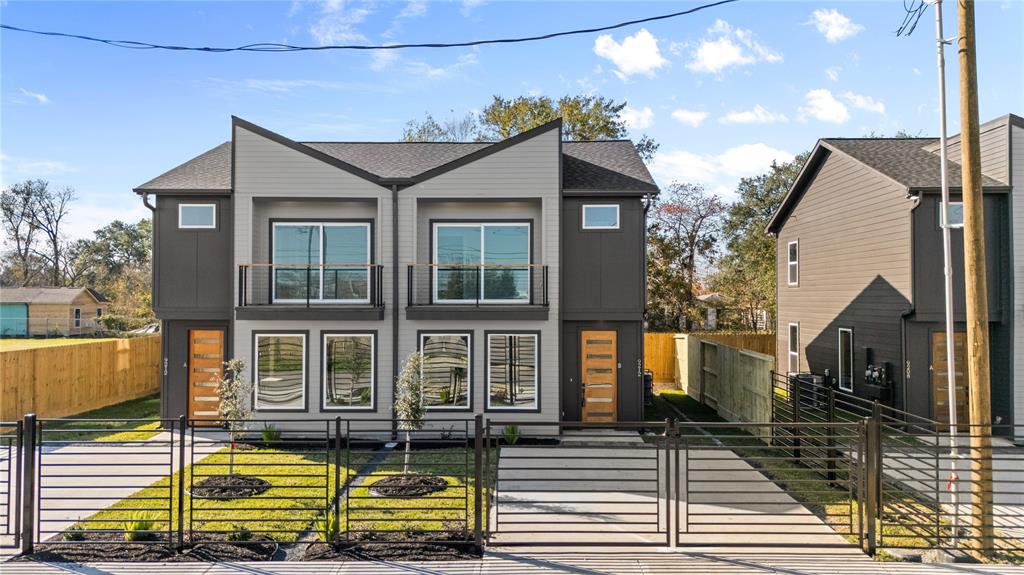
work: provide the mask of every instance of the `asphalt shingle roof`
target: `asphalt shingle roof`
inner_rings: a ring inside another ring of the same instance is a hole
[[[107,299],[100,293],[88,288],[57,288],[53,287],[33,288],[14,288],[2,287],[0,291],[0,303],[62,304],[70,304],[85,290],[101,303],[108,303]]]
[[[821,140],[824,144],[848,155],[911,189],[932,188],[940,188],[940,156],[929,151],[924,148],[937,142],[937,138],[860,138],[854,139],[831,138]],[[951,187],[958,187],[962,177],[960,166],[951,160],[948,164],[948,176]],[[982,186],[1005,186],[1006,184],[983,174]]]
[[[375,142],[303,142],[302,144],[382,178],[411,178],[492,145],[491,143]],[[657,186],[631,142],[624,140],[607,141],[563,142],[563,187],[570,190],[623,191],[657,191]],[[231,142],[226,142],[184,163],[138,187],[139,191],[184,190],[229,190],[231,185]]]

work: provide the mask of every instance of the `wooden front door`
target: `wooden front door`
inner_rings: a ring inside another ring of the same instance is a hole
[[[932,332],[932,370],[933,420],[948,424],[949,420],[947,373],[946,338],[945,332]],[[968,399],[967,354],[966,332],[954,332],[955,387],[956,409],[958,425],[964,426],[969,422]],[[961,427],[965,432],[967,427]]]
[[[189,394],[188,399],[188,417],[194,425],[213,425],[219,420],[219,397],[217,391],[218,383],[224,372],[224,331],[213,329],[211,330],[190,330],[189,340],[188,373]]]
[[[583,402],[582,411],[582,422],[613,422],[617,420],[617,331],[581,331],[581,375]]]

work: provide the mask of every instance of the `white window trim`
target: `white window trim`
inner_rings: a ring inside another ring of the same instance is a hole
[[[540,391],[539,386],[539,377],[540,365],[534,365],[534,398],[532,404],[527,406],[491,406],[491,385],[492,379],[490,354],[491,350],[490,341],[492,337],[507,337],[511,336],[520,337],[531,337],[534,339],[535,353],[535,362],[539,355],[539,334],[535,333],[488,333],[486,343],[486,369],[487,373],[486,384],[486,409],[497,411],[533,411],[537,409]]]
[[[440,299],[439,294],[438,267],[444,267],[438,263],[438,227],[456,227],[479,228],[481,245],[480,254],[480,261],[475,265],[484,266],[483,260],[486,253],[486,236],[484,232],[484,227],[519,227],[526,226],[528,233],[528,241],[532,241],[532,224],[528,221],[520,222],[496,222],[462,223],[435,222],[432,232],[433,238],[433,248],[431,272],[431,279],[434,303],[449,304],[465,304],[476,303],[477,299]],[[528,246],[528,263],[524,265],[528,272],[528,277],[526,297],[521,299],[486,299],[485,284],[482,275],[479,288],[480,302],[485,302],[491,304],[503,304],[524,305],[529,304],[532,294],[532,273],[529,273],[532,265],[532,246]],[[467,270],[474,265],[468,264]]]
[[[80,328],[82,323],[82,317],[81,308],[76,307],[73,312],[74,328]]]
[[[331,332],[327,331],[322,334],[322,359],[321,398],[321,410],[326,411],[364,411],[375,410],[376,390],[376,334],[369,332],[365,333]],[[328,361],[327,356],[329,348],[328,339],[332,337],[336,338],[351,337],[369,337],[371,344],[370,351],[371,355],[370,370],[370,403],[366,406],[330,406],[326,404],[326,387],[328,379],[327,375]]]
[[[217,204],[213,203],[178,203],[178,229],[217,229]],[[208,207],[213,209],[213,221],[212,225],[187,225],[182,223],[182,209],[188,207]]]
[[[254,337],[254,364],[253,368],[254,378],[253,395],[254,411],[275,412],[304,412],[307,408],[307,379],[306,375],[307,369],[307,338],[305,333],[257,333]],[[259,403],[259,384],[260,380],[259,369],[259,345],[260,339],[271,337],[300,337],[302,342],[302,372],[301,376],[302,400],[302,407],[262,407]]]
[[[787,286],[799,286],[800,274],[800,267],[799,263],[800,257],[800,252],[799,239],[787,243]],[[796,260],[790,260],[790,247],[796,245]],[[790,274],[790,270],[795,268],[795,274]],[[795,281],[791,278],[795,275]]]
[[[788,373],[799,373],[800,363],[800,327],[799,323],[789,323],[787,326],[787,367]],[[796,326],[796,352],[793,351],[792,328]],[[793,368],[794,362],[796,366],[795,371]]]
[[[276,244],[276,236],[278,227],[316,227],[320,228],[319,260],[317,264],[319,272],[319,298],[310,298],[309,301],[320,303],[368,304],[371,287],[370,269],[372,242],[370,223],[366,222],[274,222],[272,230],[272,242]],[[367,298],[347,299],[323,299],[324,277],[323,259],[325,238],[323,232],[324,227],[362,227],[366,228],[367,246],[366,270],[367,282]],[[272,303],[305,303],[306,299],[282,298],[276,298],[276,272],[277,268],[272,266],[271,290],[272,290]],[[271,252],[271,259],[273,264],[274,254]]]
[[[470,333],[446,332],[433,332],[429,333],[421,333],[418,350],[424,355],[424,346],[425,338],[430,337],[462,337],[467,339],[467,356],[466,405],[438,406],[423,405],[427,411],[464,411],[472,409],[473,387],[473,354],[472,350],[473,338]],[[421,387],[424,379],[423,374],[423,368],[425,361],[425,355],[421,360],[420,371]]]
[[[620,215],[620,208],[619,204],[583,204],[581,210],[581,227],[585,230],[599,230],[620,229],[621,222]],[[606,208],[612,206],[615,210],[615,225],[611,226],[603,226],[587,225],[587,218],[586,213],[588,208]]]
[[[853,393],[854,351],[853,342],[853,330],[850,328],[838,328],[838,349],[839,359],[837,373],[838,371],[838,386],[841,391]],[[849,385],[845,386],[843,383],[844,372],[843,374],[843,355],[842,340],[844,332],[849,333],[850,343],[849,356],[850,369],[851,373],[849,374],[850,380]]]

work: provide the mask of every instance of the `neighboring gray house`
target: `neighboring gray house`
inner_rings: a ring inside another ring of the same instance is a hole
[[[778,372],[808,372],[826,376],[828,384],[939,421],[948,419],[945,351],[942,236],[940,226],[940,178],[937,138],[885,139],[821,139],[767,229],[778,237]],[[1024,424],[1024,379],[1016,374],[1024,371],[1024,201],[1014,197],[1024,193],[1024,119],[1011,114],[981,125],[981,141],[991,354],[991,389],[994,421]],[[957,403],[961,421],[966,421],[967,383],[962,369],[966,347],[962,232],[952,236],[957,363]],[[949,148],[949,179],[953,203],[960,201],[959,139],[954,137]],[[954,203],[950,217],[962,219],[962,210]]]
[[[560,119],[498,143],[421,143],[297,142],[234,117],[231,139],[135,189],[154,210],[154,309],[163,324],[165,365],[161,407],[164,417],[216,418],[216,395],[209,381],[220,374],[224,358],[243,358],[255,387],[256,417],[299,421],[338,416],[355,419],[391,419],[394,379],[408,354],[421,349],[426,357],[423,373],[429,418],[470,418],[475,412],[524,422],[636,420],[642,416],[642,328],[645,294],[644,240],[646,204],[659,191],[630,141],[562,142]]]

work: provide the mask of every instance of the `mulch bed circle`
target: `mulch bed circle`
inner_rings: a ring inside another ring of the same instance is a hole
[[[204,499],[225,500],[238,499],[256,496],[270,489],[272,484],[268,481],[257,476],[237,475],[219,475],[207,477],[193,484],[190,491],[192,497]]]
[[[125,542],[123,532],[86,532],[85,538],[89,543],[70,541],[37,544],[35,552],[31,555],[15,557],[14,561],[38,561],[52,563],[131,562],[211,562],[266,561],[271,559],[278,550],[277,542],[267,537],[257,535],[249,542],[229,542],[223,534],[211,534],[192,540],[184,553],[179,554],[168,540],[166,532],[160,532],[151,543]]]
[[[390,476],[375,482],[368,489],[375,495],[386,497],[419,497],[442,491],[448,487],[448,482],[442,477],[431,475],[409,474],[401,474]]]
[[[311,544],[306,550],[301,560],[306,561],[357,560],[378,561],[447,561],[471,559],[479,559],[482,555],[481,550],[475,546],[471,540],[467,541],[465,531],[453,530],[448,532],[430,533],[416,531],[404,532],[370,532],[350,533],[348,542],[335,546],[319,543]],[[420,542],[415,539],[425,540]]]

